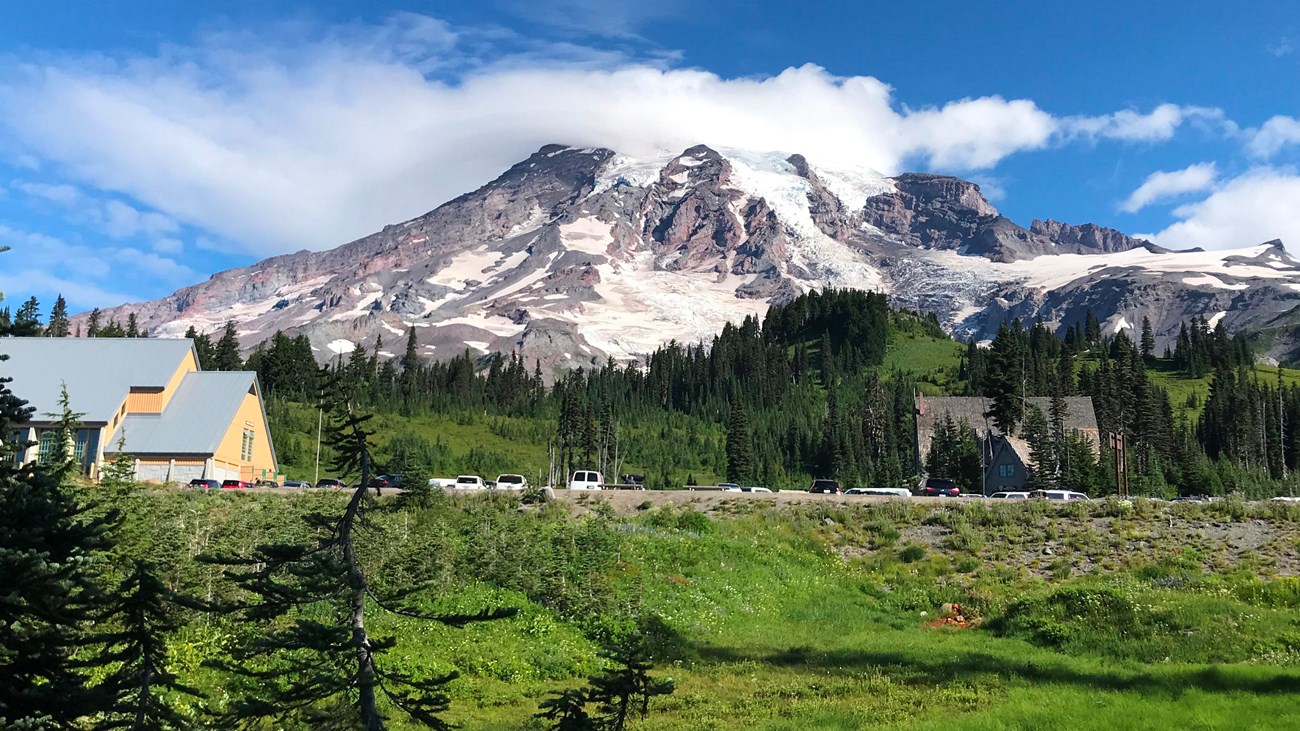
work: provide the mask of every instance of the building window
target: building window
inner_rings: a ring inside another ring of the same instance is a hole
[[[999,464],[999,477],[1008,478],[1014,477],[1016,473],[1015,466],[1010,464]]]
[[[14,455],[13,460],[15,464],[22,465],[26,450],[26,430],[15,430],[9,436],[8,447],[14,450]]]
[[[57,450],[58,434],[60,433],[55,429],[42,429],[39,435],[39,446],[37,460],[38,464],[44,465],[49,464],[54,457]]]
[[[251,461],[253,457],[253,453],[254,431],[245,429],[243,432],[243,438],[241,446],[241,461]]]

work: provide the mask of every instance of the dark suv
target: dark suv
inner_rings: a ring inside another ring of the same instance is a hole
[[[808,493],[831,494],[841,494],[842,491],[837,481],[830,479],[815,479]]]
[[[961,494],[959,489],[954,480],[943,478],[927,478],[920,490],[919,495],[933,497],[957,497]]]
[[[200,489],[220,489],[222,486],[219,481],[212,479],[194,479],[189,482],[189,487]]]
[[[322,478],[315,485],[316,488],[334,488],[338,489],[345,488],[346,484],[340,480],[329,478]]]

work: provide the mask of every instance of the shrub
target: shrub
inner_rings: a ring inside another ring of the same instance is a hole
[[[902,549],[899,555],[901,560],[905,563],[914,563],[923,559],[926,555],[926,551],[924,547],[916,544],[910,544]]]

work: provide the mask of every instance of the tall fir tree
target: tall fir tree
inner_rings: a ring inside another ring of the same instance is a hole
[[[1014,436],[1018,424],[1024,416],[1026,369],[1026,346],[1024,342],[1024,333],[1018,320],[1009,325],[1001,325],[991,345],[990,368],[988,378],[988,393],[992,401],[990,409],[992,420],[1003,433]]]
[[[69,337],[71,333],[66,301],[63,296],[59,293],[52,308],[44,334],[48,337]]]
[[[242,370],[244,365],[241,357],[237,331],[233,321],[227,321],[224,327],[222,336],[215,345],[212,361],[213,370],[222,371],[237,371]]]
[[[94,308],[87,316],[86,337],[97,337],[101,326],[102,313],[99,308]]]
[[[755,466],[753,450],[753,440],[748,415],[738,397],[733,399],[726,431],[726,473],[728,481],[740,484],[750,484],[755,476]]]
[[[1155,338],[1152,326],[1148,317],[1144,316],[1142,320],[1140,339],[1141,356],[1148,364],[1152,362],[1155,354]]]

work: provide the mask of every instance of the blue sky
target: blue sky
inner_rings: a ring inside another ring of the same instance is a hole
[[[35,294],[46,306],[61,291],[76,310],[157,297],[223,269],[303,248],[326,249],[422,212],[481,184],[546,142],[609,146],[632,154],[698,142],[804,153],[812,159],[868,165],[890,174],[911,170],[943,171],[978,181],[1001,211],[1026,226],[1034,217],[1105,224],[1175,247],[1233,248],[1277,238],[1300,248],[1300,5],[1284,2],[1015,2],[817,3],[549,0],[537,2],[286,3],[135,0],[95,3],[48,0],[0,10],[0,242],[15,250],[0,256],[0,289],[12,300]]]

